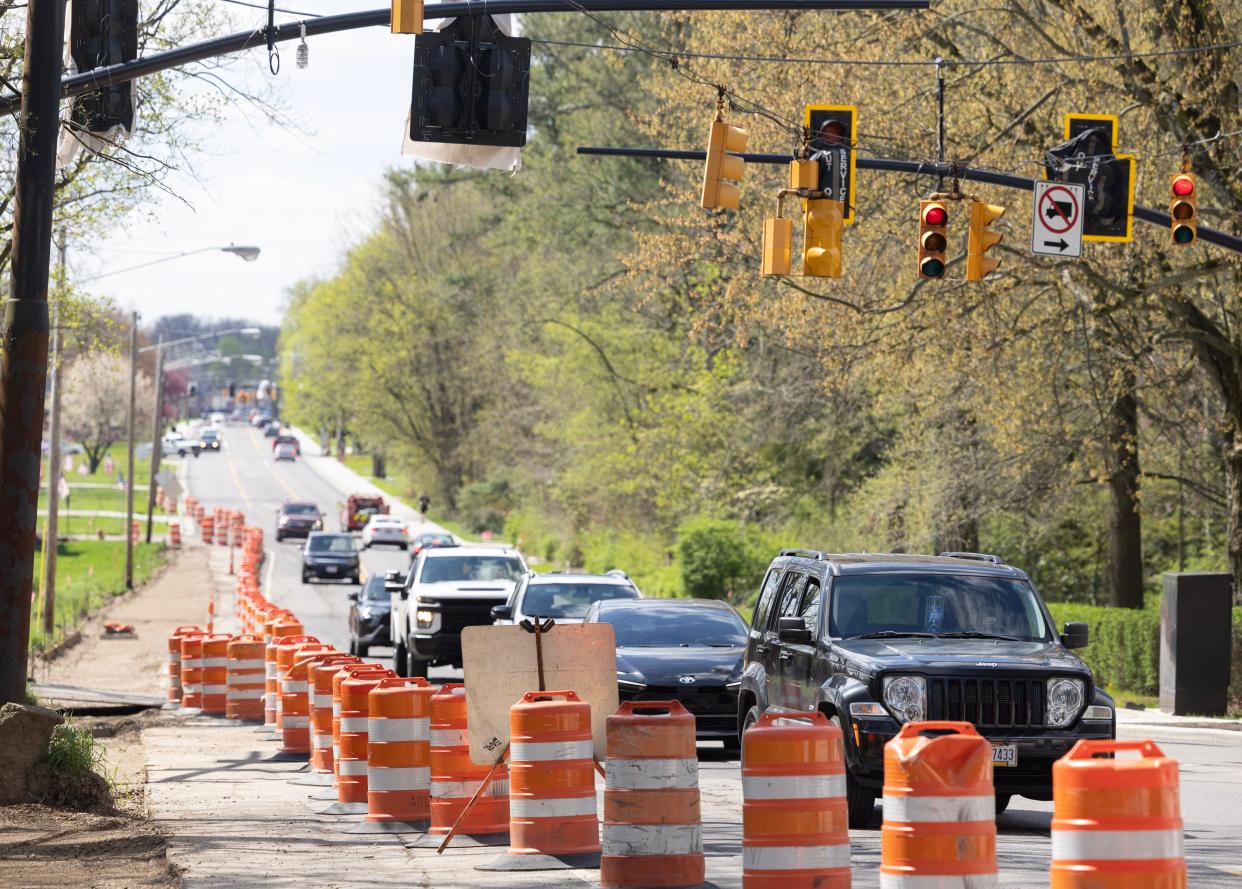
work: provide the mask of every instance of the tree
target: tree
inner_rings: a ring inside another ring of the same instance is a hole
[[[67,366],[62,405],[62,422],[66,437],[81,444],[85,452],[91,473],[95,473],[111,446],[126,438],[129,397],[129,368],[126,360],[108,353],[82,355]],[[136,394],[136,430],[149,429],[151,407],[154,402],[154,391],[150,377],[140,374],[137,381]]]

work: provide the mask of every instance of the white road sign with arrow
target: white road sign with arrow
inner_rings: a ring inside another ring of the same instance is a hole
[[[1062,182],[1040,181],[1035,183],[1033,207],[1033,232],[1032,251],[1036,254],[1070,257],[1081,257],[1084,215],[1085,186]]]

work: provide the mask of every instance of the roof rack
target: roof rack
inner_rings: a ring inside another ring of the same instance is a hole
[[[780,556],[792,556],[801,557],[818,560],[824,560],[826,557],[824,553],[820,551],[805,549],[792,548],[781,550]]]
[[[1007,564],[997,555],[993,554],[959,551],[945,551],[938,554],[940,557],[944,557],[976,560],[1000,565]]]

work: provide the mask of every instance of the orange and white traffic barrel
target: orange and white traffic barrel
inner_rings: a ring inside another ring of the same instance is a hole
[[[958,889],[986,889],[997,885],[995,802],[991,744],[969,722],[927,721],[905,723],[898,734],[885,745],[881,880],[882,889],[920,889],[930,884]]]
[[[339,803],[359,806],[359,814],[367,810],[369,746],[369,693],[385,678],[396,678],[394,672],[387,669],[371,670],[352,668],[340,684],[339,752],[335,761],[338,796]]]
[[[176,521],[170,521],[168,528],[168,545],[171,547],[181,547],[181,530],[180,523]]]
[[[329,776],[333,775],[333,734],[332,729],[333,715],[332,682],[334,675],[348,665],[361,663],[361,658],[340,652],[311,665],[309,670],[311,714],[311,741],[312,747],[310,765],[312,773]]]
[[[232,637],[228,634],[211,633],[202,638],[202,713],[210,715],[225,716],[227,707],[228,675],[227,646]]]
[[[270,726],[274,731],[276,724],[277,704],[279,693],[279,677],[276,656],[277,640],[297,636],[304,640],[315,638],[302,635],[302,626],[289,616],[279,615],[269,619],[264,628],[265,652],[265,694],[264,698],[265,726]],[[275,630],[291,629],[288,634],[275,635]]]
[[[338,784],[338,775],[337,764],[340,759],[340,749],[342,702],[342,682],[359,672],[372,672],[379,673],[381,678],[386,678],[389,674],[383,664],[360,662],[355,664],[345,664],[332,676],[332,743],[331,754],[333,765],[333,785]]]
[[[263,696],[265,688],[265,673],[264,644],[258,636],[245,634],[233,637],[227,646],[227,688],[226,717],[232,719],[261,722],[263,718]]]
[[[367,813],[364,823],[351,831],[360,833],[425,831],[430,817],[430,701],[436,690],[422,677],[384,678],[368,693],[368,732]]]
[[[705,879],[698,773],[695,717],[677,701],[626,702],[607,721],[607,757],[600,885],[606,889],[667,889],[671,887],[699,887]]]
[[[213,516],[204,516],[199,520],[200,527],[201,539],[204,544],[213,544],[215,520]]]
[[[180,707],[182,694],[181,677],[181,637],[192,632],[202,632],[198,626],[186,626],[176,627],[167,639],[167,662],[166,671],[167,693],[165,709],[176,709]]]
[[[181,654],[181,670],[180,674],[182,689],[181,710],[197,713],[201,710],[203,677],[202,662],[202,641],[207,634],[200,632],[183,634],[180,638]]]
[[[277,687],[275,732],[278,737],[282,735],[284,727],[284,705],[291,696],[296,695],[299,687],[305,695],[305,684],[289,680],[288,673],[298,658],[315,653],[336,651],[332,646],[319,642],[316,637],[293,636],[277,640],[276,652]],[[309,732],[309,710],[305,727],[301,726],[301,720],[296,720],[299,726]]]
[[[281,753],[309,757],[312,751],[310,678],[309,671],[315,666],[339,654],[329,646],[317,646],[312,643],[304,646],[294,655],[294,663],[281,678]],[[315,651],[316,646],[322,650]]]
[[[1081,740],[1053,766],[1053,796],[1051,889],[1186,889],[1187,875],[1183,844],[1183,826],[1180,814],[1178,764],[1150,740],[1127,741]],[[1115,755],[1136,752],[1137,758]]]
[[[595,775],[590,706],[572,691],[527,692],[510,710],[510,856],[542,856],[584,867],[598,866],[600,846],[594,779]]]
[[[431,732],[430,736],[431,782],[430,835],[442,835],[448,833],[491,770],[489,766],[475,763],[470,759],[465,689],[461,683],[447,683],[431,698]],[[476,845],[507,845],[509,826],[509,779],[507,766],[502,764],[463,822],[454,841],[461,839]]]
[[[841,731],[820,712],[792,714],[766,713],[743,735],[742,777],[743,791],[743,888],[751,889],[848,889],[851,883],[843,740]]]

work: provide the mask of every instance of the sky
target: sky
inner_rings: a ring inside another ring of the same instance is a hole
[[[92,291],[112,298],[122,310],[137,310],[145,320],[184,312],[217,317],[245,317],[264,324],[279,324],[285,289],[303,277],[331,275],[347,247],[370,229],[383,170],[391,166],[410,166],[414,162],[399,153],[410,100],[414,37],[392,34],[385,28],[369,28],[308,39],[309,68],[295,67],[297,41],[282,43],[280,75],[270,78],[264,46],[244,54],[231,77],[274,79],[281,89],[285,110],[302,125],[294,133],[267,122],[258,111],[232,106],[226,120],[194,159],[194,170],[175,173],[168,184],[181,199],[161,195],[147,213],[136,214],[118,235],[87,254],[70,252],[70,272],[78,278],[99,275],[166,255],[231,244],[259,246],[262,254],[252,263],[226,253],[211,251],[104,278],[91,284]],[[278,0],[278,5],[315,14],[383,7],[385,0]],[[264,24],[266,12],[230,6],[239,29]]]

